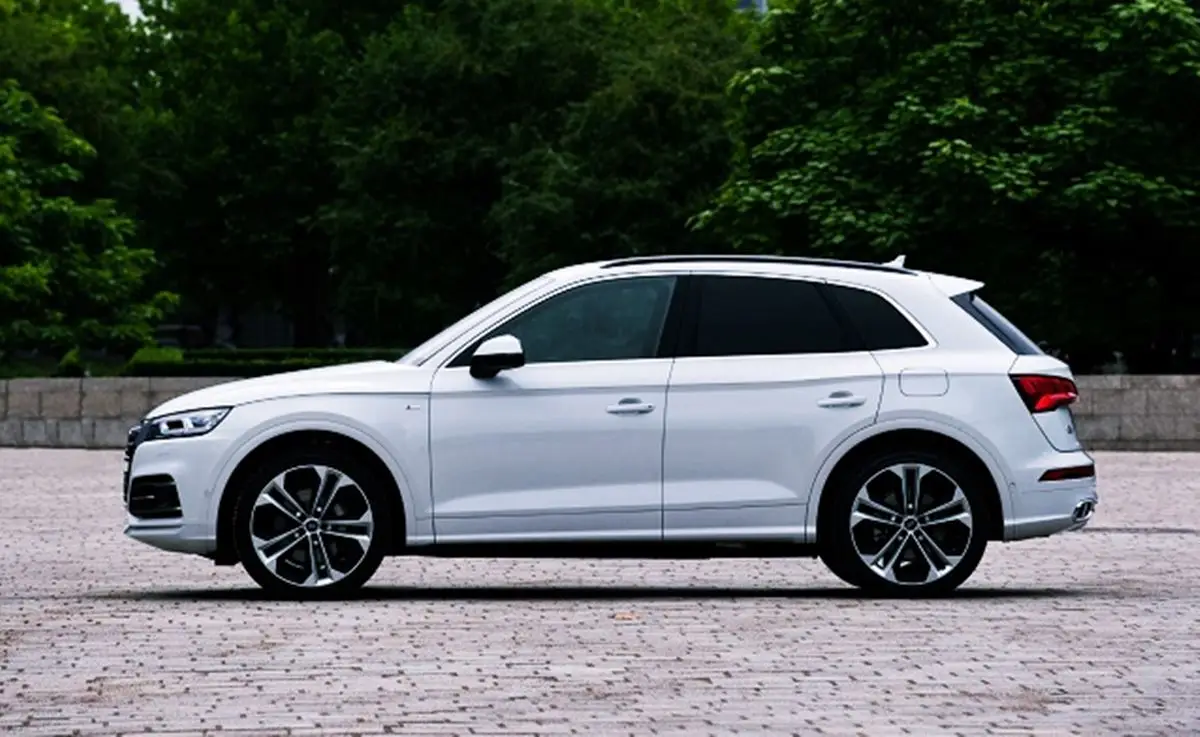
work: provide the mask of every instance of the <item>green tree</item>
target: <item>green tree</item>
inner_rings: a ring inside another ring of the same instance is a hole
[[[1200,110],[1182,102],[1200,95],[1200,22],[1183,0],[894,0],[802,0],[769,16],[760,38],[762,65],[738,75],[731,86],[737,152],[734,173],[697,224],[741,248],[882,259],[905,251],[915,267],[973,275],[990,282],[993,300],[1085,369],[1115,347],[1124,350],[1138,369],[1170,370],[1173,357],[1185,354],[1200,320],[1200,303],[1190,296],[1190,276],[1200,265],[1200,253],[1192,245],[1200,234],[1200,140],[1195,136]]]
[[[0,80],[13,79],[40,103],[56,110],[69,128],[95,148],[96,154],[80,164],[82,177],[71,185],[71,191],[85,198],[118,198],[123,210],[131,213],[141,188],[141,176],[148,165],[138,153],[139,137],[147,109],[139,103],[137,58],[138,40],[132,23],[116,3],[103,0],[0,0]]]
[[[170,269],[176,286],[200,313],[213,316],[218,305],[279,309],[293,320],[297,345],[324,345],[330,335],[330,240],[317,225],[317,212],[334,197],[334,177],[323,131],[341,67],[365,21],[340,4],[288,0],[270,3],[259,0],[146,0],[140,63],[146,71],[142,97],[156,112],[157,135],[145,137],[144,156],[155,163],[160,186],[146,190],[139,213],[154,246]]]
[[[70,347],[130,349],[150,340],[153,324],[173,302],[173,295],[160,293],[147,298],[145,279],[155,264],[152,251],[130,247],[126,242],[134,230],[132,222],[117,212],[110,200],[81,201],[63,193],[81,178],[79,167],[95,154],[91,146],[67,128],[61,119],[10,80],[0,83],[0,316],[0,353],[16,350],[64,350]]]
[[[682,248],[699,240],[685,228],[687,219],[725,175],[728,157],[722,86],[746,56],[746,19],[718,0],[617,2],[606,0],[447,0],[407,4],[383,33],[367,40],[363,57],[347,69],[328,127],[339,178],[339,198],[323,210],[323,221],[332,236],[342,304],[355,323],[387,342],[405,343],[422,338],[506,285],[548,268],[587,258]]]
[[[735,11],[728,2],[692,2],[615,4],[604,30],[596,75],[583,99],[556,110],[552,125],[539,127],[536,138],[520,141],[507,163],[502,194],[491,214],[510,284],[574,262],[622,256],[671,252],[723,250],[725,245],[708,233],[691,231],[686,224],[727,175],[731,146],[725,124],[726,104],[724,89],[731,76],[752,62],[749,33],[757,16]]]

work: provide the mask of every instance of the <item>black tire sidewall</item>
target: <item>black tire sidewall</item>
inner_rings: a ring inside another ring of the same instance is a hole
[[[945,595],[956,589],[972,575],[982,559],[987,543],[987,532],[990,521],[986,495],[986,480],[956,458],[923,451],[894,451],[877,455],[861,465],[839,476],[828,491],[834,494],[818,519],[818,535],[820,554],[827,567],[841,579],[872,594],[908,597],[924,597]],[[972,536],[963,559],[955,569],[945,576],[928,584],[912,585],[894,584],[873,573],[859,557],[850,536],[849,520],[853,503],[859,489],[878,473],[889,466],[917,463],[933,467],[945,474],[958,484],[970,506],[972,517]]]
[[[273,456],[245,476],[239,488],[232,491],[238,495],[233,518],[234,541],[243,567],[255,582],[271,594],[292,598],[320,598],[343,595],[361,588],[377,571],[388,549],[394,503],[389,487],[374,470],[351,455],[334,448],[316,448],[287,451]],[[371,507],[374,530],[372,541],[363,559],[351,573],[338,581],[321,587],[305,587],[292,585],[279,578],[260,561],[251,541],[250,522],[252,509],[258,495],[272,479],[289,469],[306,465],[318,465],[331,467],[349,476],[361,488]]]

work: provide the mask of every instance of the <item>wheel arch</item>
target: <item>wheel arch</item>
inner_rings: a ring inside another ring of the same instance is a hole
[[[807,513],[808,519],[806,527],[811,532],[810,539],[817,542],[819,517],[833,496],[824,492],[837,483],[842,474],[870,455],[899,450],[922,450],[952,455],[972,469],[986,483],[989,517],[988,540],[1004,540],[1008,485],[1003,472],[993,455],[972,437],[954,428],[936,423],[922,422],[918,424],[904,424],[898,423],[873,427],[870,435],[850,437],[826,461],[814,482]]]
[[[290,450],[319,447],[334,448],[349,455],[370,468],[389,488],[398,507],[393,517],[392,546],[389,553],[397,553],[405,547],[409,528],[407,516],[411,507],[406,502],[401,481],[378,450],[369,446],[366,442],[338,429],[320,428],[299,428],[286,430],[262,439],[239,458],[220,486],[216,518],[216,549],[212,557],[218,565],[238,564],[239,560],[234,540],[233,517],[237,496],[235,490],[239,482],[270,457]]]

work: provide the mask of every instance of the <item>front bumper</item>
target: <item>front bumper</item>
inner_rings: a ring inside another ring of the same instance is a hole
[[[138,425],[130,431],[125,451],[126,469],[123,480],[122,496],[126,515],[124,534],[131,538],[164,550],[210,556],[217,550],[215,517],[210,513],[213,494],[210,482],[224,443],[210,435],[187,438],[173,438],[144,442]]]

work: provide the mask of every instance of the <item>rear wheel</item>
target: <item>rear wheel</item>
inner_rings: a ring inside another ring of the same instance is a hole
[[[926,452],[892,452],[875,457],[859,468],[841,475],[826,492],[834,495],[818,520],[820,555],[830,570],[848,583],[875,594],[907,596],[935,596],[953,591],[971,576],[981,560],[987,543],[986,482],[954,458]]]
[[[310,449],[285,453],[270,460],[247,477],[241,489],[234,516],[234,533],[239,555],[248,574],[268,592],[291,597],[337,596],[356,590],[366,583],[378,568],[384,556],[391,527],[391,501],[387,486],[366,465],[335,449]]]

